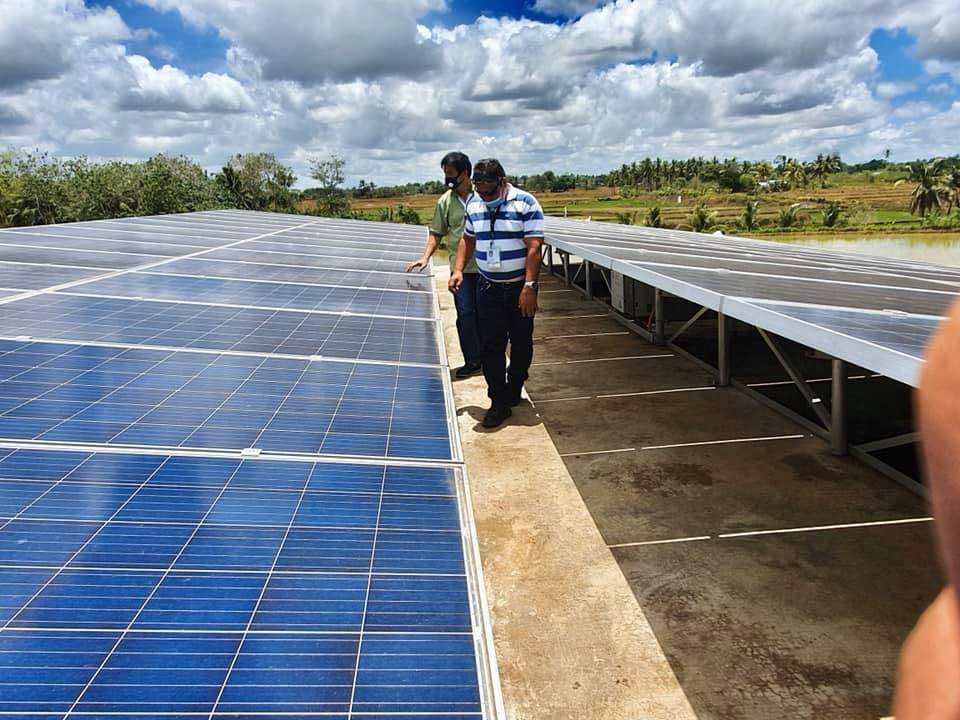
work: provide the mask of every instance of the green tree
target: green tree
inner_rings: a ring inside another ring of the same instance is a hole
[[[342,158],[331,154],[327,160],[314,159],[310,160],[310,174],[317,182],[319,186],[315,191],[317,206],[317,213],[326,216],[340,216],[348,214],[350,210],[350,202],[348,194],[341,186],[344,181],[344,170],[346,161]]]
[[[615,212],[616,223],[628,225],[635,225],[638,215],[638,211],[634,210],[634,211]]]
[[[945,195],[947,202],[946,212],[950,213],[954,207],[960,207],[960,168],[955,168],[945,177],[944,186],[946,191]]]
[[[795,203],[787,208],[781,209],[779,214],[778,221],[779,226],[783,228],[789,228],[800,224],[802,219],[799,212],[800,208],[799,203]]]
[[[839,156],[835,154],[826,155],[822,154],[818,154],[817,158],[811,163],[806,168],[808,174],[814,179],[819,180],[821,188],[825,188],[827,184],[825,179],[831,174],[840,172],[842,165]]]
[[[756,229],[759,223],[758,211],[759,201],[747,201],[741,214],[740,221],[744,229],[748,230],[752,230]]]
[[[918,160],[910,163],[909,168],[909,176],[896,181],[896,186],[908,181],[916,184],[911,195],[910,213],[917,213],[923,218],[927,212],[933,209],[942,210],[941,195],[946,193],[943,174],[943,158],[936,158],[927,162]]]
[[[718,222],[716,213],[709,212],[705,205],[699,203],[688,217],[688,223],[692,230],[696,232],[709,232],[717,226]]]
[[[645,219],[645,225],[649,227],[658,228],[662,227],[663,223],[661,215],[661,210],[659,206],[652,206],[648,212]]]
[[[840,224],[842,219],[842,207],[841,203],[837,201],[832,201],[822,212],[822,223],[824,227],[834,227]]]
[[[296,179],[291,169],[283,165],[270,153],[235,154],[216,177],[217,186],[224,201],[231,206],[251,210],[275,210],[290,211],[294,209],[295,197],[292,186]]]

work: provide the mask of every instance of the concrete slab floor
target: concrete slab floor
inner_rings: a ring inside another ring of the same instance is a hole
[[[618,345],[619,336],[603,335],[537,342],[535,362],[565,361],[536,367],[527,386],[536,409],[550,433],[597,526],[615,556],[697,716],[702,720],[789,718],[877,718],[888,714],[898,650],[908,630],[941,586],[923,501],[857,461],[832,456],[823,441],[733,389],[715,389],[703,370],[681,357],[583,363],[574,360],[665,352],[634,336]],[[602,306],[565,292],[543,294],[538,324],[550,328],[548,337],[608,332],[598,320],[576,318]],[[551,315],[568,317],[559,333]],[[766,437],[762,441],[688,445]],[[547,290],[559,288],[559,282],[546,280]],[[622,327],[610,319],[609,330]]]
[[[918,615],[941,585],[923,501],[850,458],[834,458],[821,440],[734,390],[713,388],[712,379],[698,366],[638,338],[603,316],[605,308],[545,278],[536,333],[536,364],[527,387],[534,405],[522,405],[509,425],[491,434],[475,431],[486,402],[481,378],[455,384],[507,707],[510,718],[699,718],[703,720],[790,718],[878,718],[888,713],[898,647]],[[447,344],[454,361],[459,358],[448,295],[442,295]],[[624,600],[622,578],[626,577],[635,600]],[[771,437],[757,442],[689,444]]]
[[[492,432],[481,431],[478,423],[488,405],[482,376],[453,383],[457,408],[507,718],[517,720],[692,720],[695,716],[620,568],[605,544],[540,419],[529,402],[517,407],[509,425]],[[445,292],[445,273],[438,278],[445,337],[453,366],[462,360],[457,344],[451,295]]]

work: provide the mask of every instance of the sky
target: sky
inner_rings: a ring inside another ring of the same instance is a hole
[[[762,0],[177,0],[2,0],[0,19],[0,149],[42,150],[56,156],[138,160],[160,153],[188,156],[214,171],[235,153],[269,152],[294,169],[300,187],[310,186],[309,161],[335,155],[346,159],[347,185],[363,179],[382,185],[440,177],[439,159],[450,150],[500,159],[509,174],[556,172],[600,173],[647,156],[676,159],[702,155],[769,161],[782,154],[808,161],[819,153],[838,153],[849,163],[884,157],[902,160],[960,153],[960,17],[955,0],[793,0],[784,4]]]

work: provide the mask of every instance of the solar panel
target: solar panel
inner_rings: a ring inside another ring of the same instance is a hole
[[[440,364],[440,355],[434,323],[430,320],[408,319],[370,315],[350,315],[224,307],[205,305],[47,294],[12,304],[0,305],[0,323],[8,337],[26,336],[164,347],[176,347],[307,356],[320,355],[337,358]]]
[[[312,268],[293,265],[252,263],[195,258],[174,261],[152,269],[154,273],[232,279],[266,280],[270,281],[382,289],[429,293],[432,289],[430,278],[414,274]]]
[[[960,271],[929,264],[846,254],[749,239],[548,218],[547,242],[555,247],[635,279],[910,385],[918,382],[924,346],[960,290]]]
[[[23,270],[33,292],[0,304],[5,339],[0,339],[0,714],[16,717],[204,718],[313,716],[423,719],[488,718],[499,713],[481,603],[477,563],[464,503],[464,481],[431,277],[403,274],[405,263],[422,249],[423,228],[229,211],[53,226],[0,233],[0,252],[108,255],[118,264],[76,275],[77,268],[0,262]],[[119,263],[133,249],[144,262]]]
[[[0,532],[0,654],[5,668],[0,683],[0,713],[99,713],[135,717],[153,713],[347,713],[396,713],[408,717],[424,712],[482,717],[467,577],[457,512],[461,479],[454,469],[300,462],[17,450],[0,461],[2,485],[18,488],[23,509],[5,519]]]
[[[284,308],[333,312],[349,312],[410,317],[433,318],[435,301],[431,294],[344,286],[259,281],[241,278],[227,279],[136,272],[96,281],[66,292],[78,292],[96,295],[136,298],[148,297],[158,299],[240,305],[265,308]]]

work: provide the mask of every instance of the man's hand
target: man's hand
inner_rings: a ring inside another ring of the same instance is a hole
[[[459,290],[463,280],[463,273],[460,271],[454,271],[450,276],[448,283],[448,288],[450,292],[455,293]]]
[[[957,680],[960,675],[960,612],[955,594],[951,588],[946,588],[924,613],[906,641],[901,653],[897,677],[893,711],[897,720],[957,720],[960,716],[960,684]]]
[[[523,317],[534,317],[538,307],[538,302],[537,293],[532,287],[524,286],[520,292],[519,301],[519,307]]]
[[[410,272],[421,272],[430,262],[429,258],[420,257],[421,258],[407,265],[405,271],[409,273]]]

